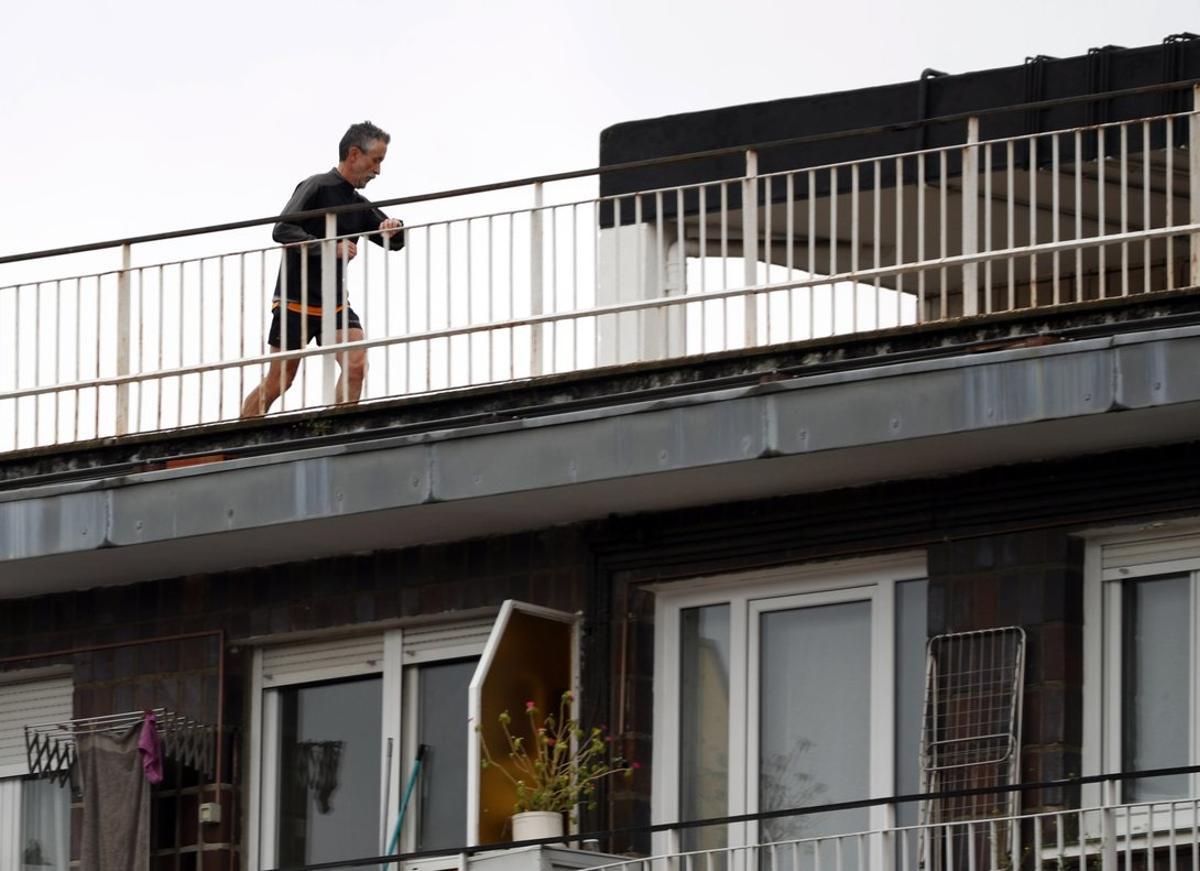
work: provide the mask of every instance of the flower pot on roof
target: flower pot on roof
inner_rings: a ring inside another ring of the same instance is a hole
[[[515,813],[511,819],[513,841],[519,841],[560,837],[564,835],[563,816],[561,812],[533,810]]]
[[[572,692],[564,692],[557,712],[544,715],[533,701],[525,702],[525,712],[528,722],[528,736],[514,735],[511,729],[512,719],[507,709],[498,718],[505,738],[507,754],[494,759],[480,731],[481,759],[483,768],[498,768],[515,788],[513,835],[515,841],[562,836],[564,813],[574,824],[578,807],[582,802],[594,810],[596,786],[604,779],[616,775],[631,777],[638,763],[628,764],[613,751],[611,740],[599,726],[585,731],[569,712],[574,699]]]

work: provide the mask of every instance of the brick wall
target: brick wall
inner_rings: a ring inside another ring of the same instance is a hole
[[[929,635],[1017,625],[1026,632],[1026,672],[1022,735],[1021,778],[1025,783],[1051,780],[1081,774],[1082,706],[1083,543],[1063,530],[1053,529],[952,541],[931,546],[928,551],[930,580]],[[1024,794],[1026,808],[1046,809],[1063,806],[1074,798],[1058,789]]]
[[[212,787],[187,769],[168,770],[168,780],[155,792],[155,863],[152,871],[200,871],[237,866],[244,781],[239,762],[247,753],[239,731],[249,716],[244,692],[249,655],[236,643],[243,638],[437,614],[498,605],[510,597],[573,613],[583,608],[583,577],[588,568],[579,528],[563,528],[520,535],[194,577],[186,577],[0,602],[0,658],[99,645],[143,641],[177,634],[224,630],[226,639],[224,721],[229,730],[218,794],[224,811],[220,826],[197,825],[198,801],[214,801]],[[74,716],[83,717],[163,706],[208,724],[217,722],[219,643],[217,636],[147,643],[10,664],[12,668],[62,662],[73,665],[75,683]],[[73,808],[76,858],[80,807]]]
[[[624,753],[642,764],[634,780],[612,783],[598,813],[584,817],[585,829],[649,823],[652,760],[654,600],[646,586],[719,572],[926,547],[929,561],[929,631],[934,633],[1011,624],[1025,628],[1028,646],[1022,779],[1044,781],[1080,771],[1082,634],[1082,546],[1070,533],[1093,523],[1170,514],[1200,514],[1200,446],[1188,445],[1089,459],[981,472],[938,481],[900,482],[831,493],[798,496],[631,517],[496,538],[18,600],[0,601],[0,657],[219,628],[227,633],[226,724],[244,724],[246,656],[236,646],[237,639],[492,606],[512,597],[568,611],[583,611],[583,691],[587,715],[621,733]],[[166,704],[203,721],[215,720],[217,647],[212,640],[197,640],[74,656],[77,716]],[[1061,807],[1071,796],[1052,793],[1027,796],[1030,807]],[[231,744],[222,780],[242,786],[235,765]],[[645,847],[645,839],[625,838],[609,848]]]

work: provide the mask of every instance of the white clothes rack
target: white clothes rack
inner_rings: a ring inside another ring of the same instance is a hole
[[[156,708],[48,723],[26,725],[25,734],[28,761],[31,774],[46,776],[58,782],[67,783],[77,760],[77,736],[84,734],[125,732],[140,725],[148,712],[154,714],[157,730],[162,740],[164,757],[177,760],[211,778],[214,773],[214,727],[165,708]]]

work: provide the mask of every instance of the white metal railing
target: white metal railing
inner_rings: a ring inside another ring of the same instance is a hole
[[[929,871],[1023,869],[1078,869],[1084,871],[1132,871],[1136,869],[1180,869],[1200,867],[1199,799],[1129,804],[890,828],[849,833],[819,834],[692,850],[668,849],[654,855],[591,866],[594,871],[820,871],[825,868],[852,871]]]
[[[367,340],[272,354],[264,343],[271,302],[282,248],[238,246],[225,252],[162,256],[148,243],[146,263],[125,243],[116,268],[46,278],[62,258],[20,263],[23,273],[0,288],[0,451],[233,420],[273,359],[309,360],[275,412],[319,408],[350,398],[333,392],[337,363],[357,351],[368,352],[367,400],[417,395],[603,366],[746,348],[1200,285],[1200,148],[1200,115],[1193,111],[980,142],[978,119],[967,119],[962,144],[766,174],[758,173],[758,153],[747,150],[743,177],[604,197],[570,197],[549,203],[543,182],[532,183],[533,206],[408,221],[404,251],[394,254],[364,243],[349,265],[335,260],[328,232],[320,272],[343,268],[350,302],[364,321]],[[405,206],[410,218],[432,210],[432,201]]]
[[[1178,871],[1200,867],[1200,797],[1150,802],[1106,803],[1090,807],[884,827],[872,830],[844,831],[836,826],[835,815],[813,807],[806,814],[760,821],[757,836],[747,823],[730,823],[698,829],[656,827],[663,846],[648,854],[624,856],[579,852],[559,863],[529,852],[527,843],[515,845],[523,856],[504,844],[444,854],[413,854],[321,864],[321,871],[350,871],[356,867],[387,871],[465,871],[495,867],[497,858],[508,856],[504,868],[586,868],[590,871],[957,871],[1149,871],[1154,868]],[[581,843],[568,835],[564,841],[545,846],[580,849]],[[684,832],[708,834],[691,838],[704,846],[684,847]],[[1116,784],[1109,780],[1104,789],[1109,800],[1118,793]]]

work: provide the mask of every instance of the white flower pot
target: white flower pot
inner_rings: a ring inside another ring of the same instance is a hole
[[[563,833],[563,816],[560,812],[537,811],[528,811],[513,815],[512,820],[513,841],[517,841],[556,837],[561,837]]]

